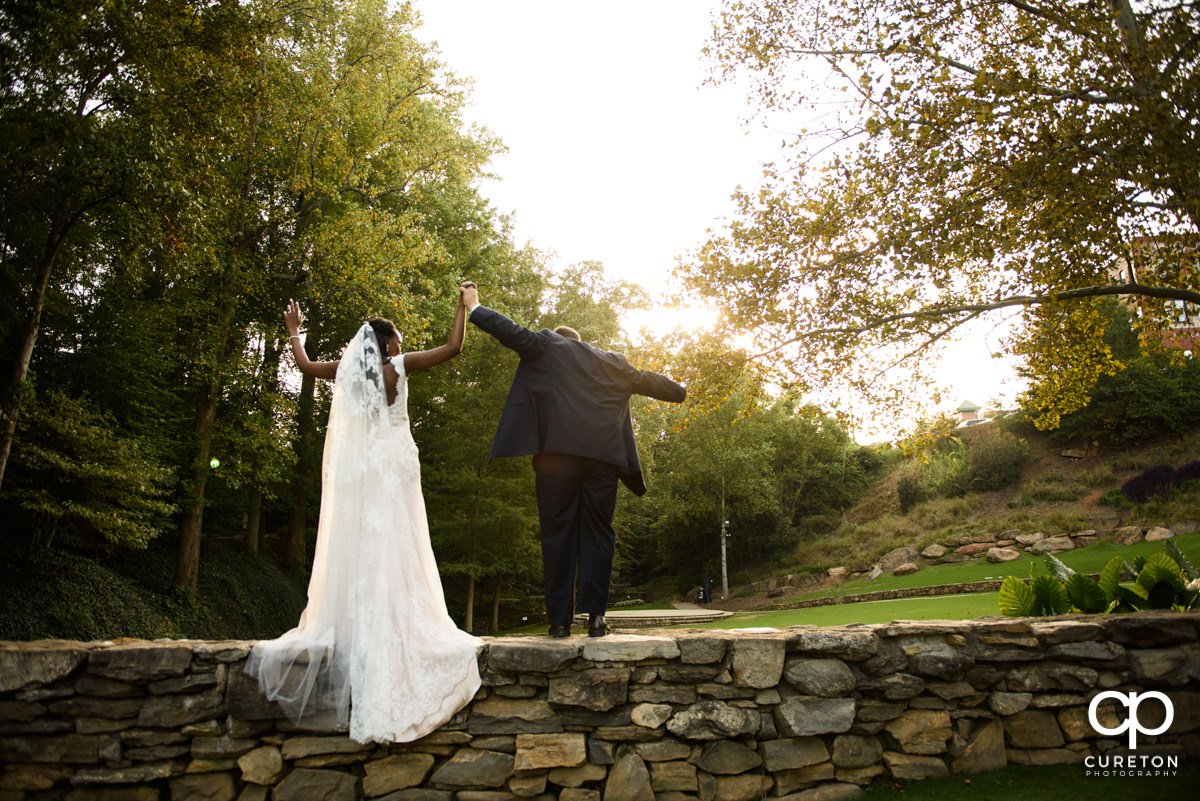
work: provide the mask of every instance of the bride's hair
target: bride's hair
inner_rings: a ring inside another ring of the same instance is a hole
[[[372,327],[381,350],[381,355],[384,362],[388,362],[390,358],[387,353],[387,343],[390,338],[394,337],[399,338],[399,333],[394,324],[389,319],[376,317],[368,319],[366,322]]]

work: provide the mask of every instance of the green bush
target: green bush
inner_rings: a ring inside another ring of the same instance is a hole
[[[23,399],[20,422],[4,482],[3,499],[24,519],[19,527],[33,532],[38,544],[47,545],[58,534],[67,545],[144,547],[167,527],[174,508],[169,501],[174,472],[143,452],[136,441],[116,435],[113,422],[93,409],[86,400],[67,396],[56,389]]]
[[[949,498],[963,495],[967,488],[966,455],[966,448],[962,441],[956,437],[945,437],[938,444],[935,450],[922,465],[921,480],[927,498]]]
[[[994,429],[972,442],[967,453],[966,468],[966,481],[971,490],[982,491],[1002,489],[1016,484],[1020,479],[1024,468],[1032,459],[1030,448],[1024,440],[1004,430]]]
[[[897,486],[897,491],[901,513],[905,514],[924,499],[924,494],[920,483],[915,477],[905,476],[899,479]]]

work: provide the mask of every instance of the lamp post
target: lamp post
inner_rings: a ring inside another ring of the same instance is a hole
[[[727,568],[727,558],[726,554],[727,542],[729,536],[728,531],[728,527],[729,521],[723,517],[721,527],[721,561],[722,583],[722,600],[728,600],[729,590]]]

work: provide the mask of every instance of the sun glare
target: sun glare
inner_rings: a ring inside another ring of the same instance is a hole
[[[718,321],[719,314],[715,309],[692,305],[673,305],[634,310],[626,313],[622,319],[622,326],[628,336],[634,336],[642,332],[652,337],[660,337],[676,331],[696,332],[713,328]]]

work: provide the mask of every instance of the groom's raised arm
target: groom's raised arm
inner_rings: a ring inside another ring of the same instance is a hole
[[[522,358],[534,358],[541,354],[546,346],[546,341],[535,333],[515,322],[501,313],[479,304],[477,289],[473,285],[464,288],[463,300],[469,311],[469,320],[475,325],[498,340],[500,343],[513,350]]]

